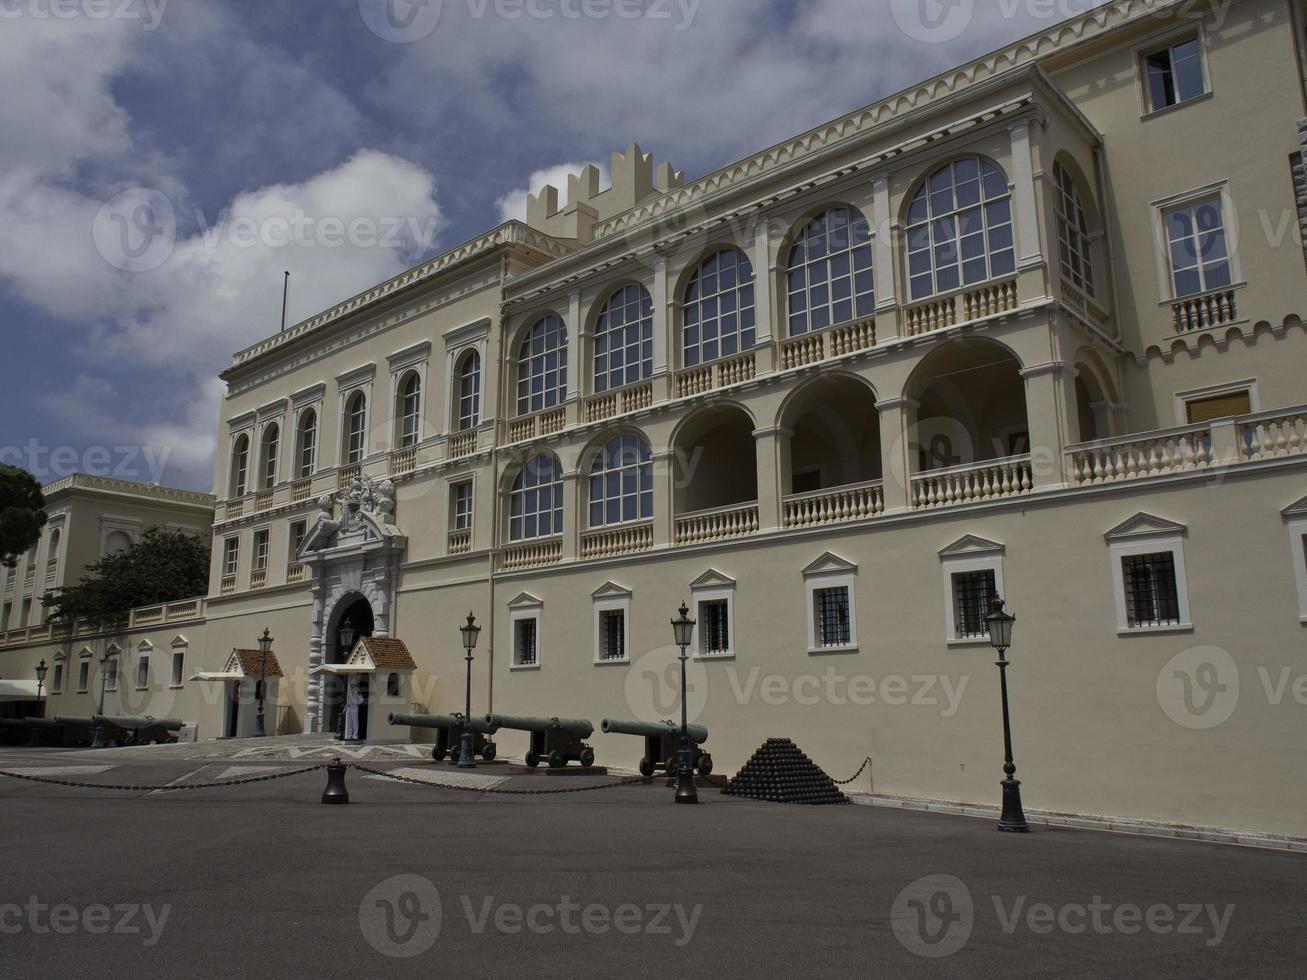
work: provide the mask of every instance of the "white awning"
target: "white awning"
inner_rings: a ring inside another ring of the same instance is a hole
[[[0,701],[33,701],[38,700],[38,693],[37,689],[38,683],[35,679],[11,679],[9,680],[0,680]],[[43,686],[42,693],[46,693],[49,689]]]
[[[310,674],[325,673],[340,676],[367,674],[375,674],[377,670],[376,666],[341,664],[324,664],[310,671]]]
[[[247,678],[243,673],[235,672],[228,673],[216,672],[198,672],[189,679],[192,681],[211,681],[215,682],[236,681],[242,681]]]

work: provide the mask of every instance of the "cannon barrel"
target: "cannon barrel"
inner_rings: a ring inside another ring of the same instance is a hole
[[[74,716],[57,716],[53,719],[57,724],[76,727],[93,727],[97,724],[94,718]]]
[[[590,721],[574,719],[523,717],[492,714],[486,716],[486,723],[497,729],[505,729],[532,732],[562,731],[582,738],[588,738],[594,734],[594,726]]]
[[[105,723],[129,731],[138,731],[151,728],[159,728],[169,731],[178,731],[186,725],[184,721],[173,719],[157,719],[151,716],[136,717],[126,716],[113,716],[97,715],[92,718],[93,723]]]
[[[461,714],[455,715],[436,715],[392,713],[388,717],[388,721],[391,726],[425,729],[447,729],[461,731],[464,727],[464,718]],[[474,733],[493,735],[499,727],[490,725],[485,718],[473,717],[471,726]]]
[[[608,719],[601,721],[601,730],[606,734],[611,734],[647,737],[679,736],[680,727],[671,721],[653,723]],[[692,743],[701,745],[708,740],[709,734],[707,727],[696,725],[689,725],[687,730]]]
[[[55,727],[60,724],[56,718],[44,718],[30,717],[23,720],[24,726],[29,727],[46,728]]]

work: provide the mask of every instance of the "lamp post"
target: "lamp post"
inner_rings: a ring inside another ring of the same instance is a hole
[[[342,623],[338,632],[338,638],[347,660],[357,634],[351,620],[347,617]],[[338,722],[335,740],[343,742],[345,735],[345,710],[344,699],[337,708],[338,714]]]
[[[265,737],[265,708],[267,665],[268,656],[271,651],[273,639],[269,629],[265,628],[264,632],[258,640],[258,645],[261,655],[261,668],[260,679],[256,690],[257,710],[255,724],[254,737]]]
[[[109,662],[115,659],[106,651],[101,658],[101,682],[94,739],[91,747],[96,750],[108,747],[104,728],[103,716],[107,679],[107,667]]]
[[[466,652],[466,699],[463,735],[457,768],[476,768],[475,757],[475,740],[472,726],[471,701],[471,671],[473,659],[473,652],[482,629],[476,623],[474,615],[470,611],[466,623],[460,629],[463,645]]]
[[[46,662],[43,658],[35,669],[38,685],[38,710],[40,719],[45,717],[44,705],[42,693],[43,683],[48,669]],[[30,731],[29,739],[27,743],[28,747],[36,747],[40,746],[39,727],[33,726]]]
[[[676,645],[680,648],[681,680],[681,734],[675,802],[679,804],[698,804],[698,799],[692,768],[692,753],[688,731],[687,680],[687,649],[691,642],[696,621],[689,618],[689,610],[684,601],[679,610],[679,617],[671,621]]]
[[[993,596],[990,604],[991,612],[986,621],[992,647],[998,651],[999,658],[996,664],[1000,670],[1001,692],[1005,756],[1004,772],[1006,777],[1002,782],[1002,810],[998,828],[1002,832],[1027,833],[1029,829],[1023,810],[1020,791],[1020,781],[1015,778],[1016,769],[1013,758],[1006,671],[1009,663],[1005,652],[1010,648],[1015,618],[1005,611],[1005,603],[999,596]]]

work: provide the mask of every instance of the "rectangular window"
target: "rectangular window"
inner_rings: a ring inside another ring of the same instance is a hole
[[[822,588],[813,590],[815,623],[817,646],[821,648],[842,647],[851,645],[852,638],[849,589],[845,586]]]
[[[954,639],[973,639],[987,636],[986,618],[989,613],[990,600],[997,594],[996,574],[993,569],[954,573],[952,577],[954,616]]]
[[[225,540],[224,545],[224,569],[223,573],[225,577],[231,577],[237,575],[239,568],[239,538],[232,537]]]
[[[141,689],[148,688],[150,676],[150,658],[148,654],[139,654],[136,681],[136,688]]]
[[[452,519],[453,529],[457,531],[464,531],[471,530],[473,521],[473,485],[471,481],[456,484],[453,488],[453,512]]]
[[[1167,551],[1149,554],[1125,556],[1121,559],[1125,597],[1127,625],[1130,629],[1181,624],[1181,619],[1174,553]]]
[[[534,666],[538,665],[538,618],[522,618],[515,621],[513,638],[514,642],[513,651],[515,666],[523,667]]]
[[[297,561],[299,553],[307,533],[307,523],[304,521],[295,521],[290,526],[290,561],[293,563]]]
[[[1204,95],[1207,91],[1202,62],[1200,43],[1196,36],[1147,55],[1143,58],[1149,109],[1155,111]]]
[[[729,654],[731,650],[729,599],[701,600],[698,605],[699,654],[706,656],[719,656]]]
[[[1168,261],[1171,273],[1174,296],[1179,298],[1229,287],[1234,282],[1224,226],[1222,199],[1219,194],[1195,202],[1166,210],[1163,214]]]
[[[260,530],[254,534],[253,571],[267,571],[269,561],[270,543],[270,535],[268,530]]]
[[[6,631],[10,629],[12,616],[12,603],[5,603],[0,611],[0,632]]]
[[[177,688],[183,686],[184,662],[185,656],[183,650],[177,650],[172,653],[171,672],[171,683],[172,687]]]
[[[118,672],[118,656],[110,656],[104,666],[105,676],[105,691],[113,692],[117,690]]]
[[[1232,416],[1252,414],[1251,395],[1248,389],[1209,397],[1191,399],[1185,402],[1186,417],[1189,424],[1198,424]]]
[[[626,646],[626,615],[624,609],[608,609],[599,611],[599,654],[602,661],[618,661],[627,659]]]
[[[89,686],[90,666],[90,662],[89,658],[82,658],[79,663],[78,684],[78,692],[86,692]]]
[[[63,662],[56,662],[54,666],[51,687],[51,693],[57,694],[62,692],[64,681],[64,666]]]

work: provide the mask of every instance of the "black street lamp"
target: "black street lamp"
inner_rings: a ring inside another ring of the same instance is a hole
[[[461,749],[457,766],[465,769],[476,768],[475,757],[475,744],[471,708],[471,671],[473,659],[473,652],[482,629],[476,623],[474,615],[470,612],[466,623],[460,629],[463,645],[466,652],[466,665],[467,669],[465,713]]]
[[[680,648],[681,680],[681,734],[675,802],[679,804],[695,804],[699,803],[692,767],[692,752],[688,729],[687,684],[687,649],[691,642],[696,621],[689,618],[689,610],[684,601],[679,610],[679,618],[671,621],[676,645]]]
[[[107,650],[102,656],[100,661],[101,667],[101,680],[97,718],[93,742],[91,748],[100,749],[108,747],[104,726],[103,717],[106,686],[108,673],[107,668],[108,664],[112,659],[116,663],[116,659]]]
[[[342,623],[338,632],[338,636],[346,661],[351,653],[356,634],[351,620],[347,617]],[[342,697],[341,704],[337,706],[338,716],[338,721],[335,740],[343,741],[345,737],[345,706],[344,701]]]
[[[1020,790],[1020,781],[1015,778],[1016,769],[1013,758],[1006,671],[1008,663],[1005,652],[1010,648],[1015,617],[1005,612],[1005,602],[997,595],[991,599],[991,612],[986,621],[992,647],[998,651],[999,658],[996,664],[1000,668],[1001,693],[1005,756],[1005,778],[1002,782],[1002,811],[998,827],[1001,832],[1026,833],[1030,830],[1023,811]]]
[[[35,669],[38,685],[37,695],[38,699],[38,710],[40,719],[45,717],[44,703],[42,693],[43,683],[47,673],[47,664],[43,658]],[[27,747],[38,747],[40,743],[38,726],[32,726]]]
[[[265,737],[265,708],[267,665],[268,657],[273,644],[273,638],[269,629],[265,628],[263,634],[258,641],[258,645],[261,655],[261,669],[260,678],[256,690],[257,710],[255,724],[254,737]]]

